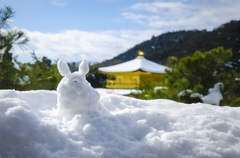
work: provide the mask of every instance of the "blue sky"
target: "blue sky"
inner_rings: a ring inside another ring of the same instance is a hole
[[[112,58],[137,44],[149,39],[153,36],[157,36],[164,32],[195,29],[204,29],[211,30],[216,27],[231,20],[240,20],[240,0],[0,0],[0,6],[8,5],[12,7],[16,13],[12,20],[11,27],[25,31],[30,40],[24,51],[16,48],[14,53],[19,56],[19,60],[26,62],[31,60],[30,52],[34,50],[38,57],[46,56],[52,60],[56,60],[62,58],[68,61],[78,61],[85,57],[91,62],[100,62],[104,60]]]

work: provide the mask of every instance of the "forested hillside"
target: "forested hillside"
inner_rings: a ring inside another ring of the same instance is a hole
[[[240,67],[238,59],[240,58],[240,21],[232,21],[222,25],[216,28],[211,31],[203,30],[197,30],[169,32],[160,35],[156,37],[153,36],[150,40],[145,41],[137,45],[112,59],[105,61],[99,65],[111,65],[130,60],[136,57],[137,50],[141,50],[145,52],[145,58],[149,59],[158,63],[165,64],[169,56],[175,56],[179,58],[186,57],[184,56],[192,55],[196,50],[203,51],[203,52],[217,47],[222,46],[226,49],[231,49],[233,53],[233,64],[236,68]]]

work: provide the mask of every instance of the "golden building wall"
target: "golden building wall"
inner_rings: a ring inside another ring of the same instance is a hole
[[[135,72],[125,73],[112,73],[107,81],[106,88],[113,89],[135,89],[140,88],[140,86],[144,84],[144,83],[156,85],[162,85],[163,81],[163,78],[164,74],[155,74],[139,71]]]

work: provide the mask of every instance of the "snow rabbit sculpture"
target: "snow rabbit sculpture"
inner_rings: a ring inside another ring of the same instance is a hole
[[[58,111],[61,116],[62,117],[68,120],[74,117],[75,115],[80,114],[94,115],[98,114],[99,106],[102,106],[99,102],[100,96],[98,92],[94,89],[86,79],[85,75],[88,73],[89,69],[88,64],[86,60],[82,60],[82,62],[80,63],[78,71],[71,73],[71,72],[66,62],[60,59],[58,62],[58,69],[60,73],[63,77],[59,84],[58,83],[57,92],[58,97],[57,100],[57,107]]]

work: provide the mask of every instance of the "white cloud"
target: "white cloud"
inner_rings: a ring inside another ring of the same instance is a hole
[[[131,6],[130,8],[134,10],[138,10],[142,11],[140,10],[147,11],[153,13],[159,13],[160,11],[160,9],[177,10],[179,8],[181,8],[185,6],[182,3],[178,2],[153,2],[151,3],[137,3]]]
[[[92,32],[88,32],[76,30],[70,30],[53,34],[47,33],[36,32],[32,32],[25,30],[30,40],[26,51],[15,51],[19,56],[19,60],[27,62],[31,59],[31,55],[25,52],[31,52],[34,50],[37,56],[40,57],[45,56],[55,61],[60,58],[69,61],[80,61],[83,57],[87,59],[91,62],[100,62],[104,60],[112,58],[141,42],[148,39],[153,35],[158,35],[162,33],[158,30],[128,30],[112,31]]]
[[[225,0],[221,0],[215,1],[203,1],[197,2],[199,1],[191,2],[186,1],[181,2],[177,1],[168,2],[160,1],[148,3],[137,3],[133,5],[125,12],[121,15],[125,18],[150,28],[159,28],[167,31],[183,29],[212,29],[212,28],[222,24],[231,20],[236,20],[240,19],[240,1],[236,0],[229,1]]]
[[[63,6],[67,5],[67,0],[51,0],[50,3],[56,6]]]
[[[136,3],[129,7],[122,15],[125,21],[131,21],[138,24],[137,29],[121,30],[106,30],[95,32],[90,32],[78,30],[71,30],[55,33],[46,33],[26,31],[31,40],[29,43],[28,52],[34,50],[37,56],[45,56],[53,60],[56,60],[62,58],[68,61],[79,61],[84,57],[93,62],[100,62],[104,60],[113,58],[114,57],[139,43],[149,39],[154,35],[159,35],[163,32],[194,29],[207,29],[209,30],[231,20],[240,19],[240,0],[234,0],[229,1],[225,0],[214,0],[210,1],[206,0],[202,1],[189,1],[185,0],[181,1],[156,1],[149,3]],[[20,61],[30,61],[32,56],[24,51],[15,51],[18,53]],[[51,2],[67,2],[67,0],[54,0]]]

